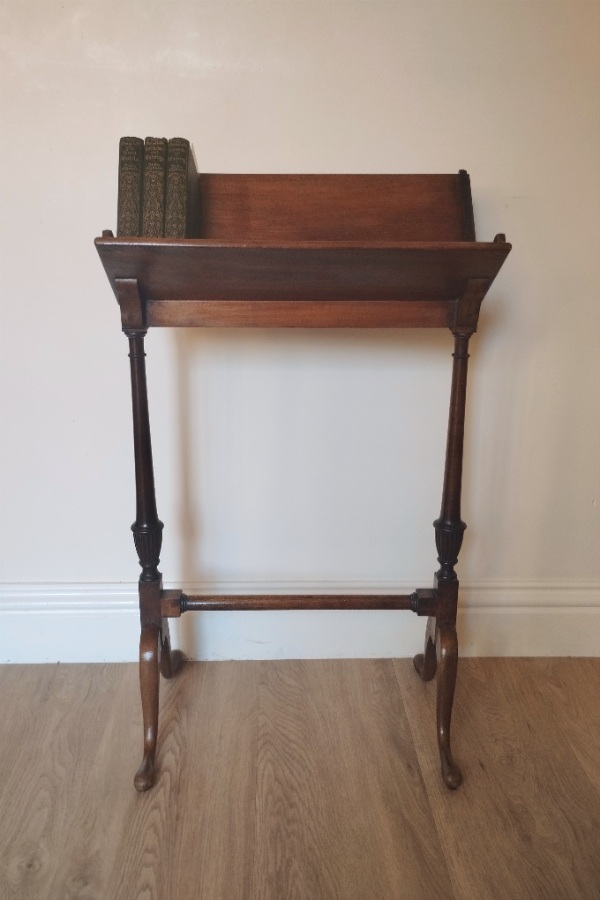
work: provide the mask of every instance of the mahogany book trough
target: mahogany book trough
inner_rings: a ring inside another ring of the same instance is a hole
[[[143,725],[143,756],[134,785],[141,792],[155,784],[160,674],[169,679],[175,672],[180,657],[170,648],[169,619],[201,610],[344,609],[410,610],[427,618],[424,652],[414,657],[415,670],[425,682],[437,676],[436,728],[443,780],[449,788],[457,788],[463,778],[450,748],[450,726],[458,660],[456,621],[459,584],[455,569],[466,525],[461,518],[462,461],[469,340],[477,328],[480,305],[512,247],[500,233],[490,242],[476,241],[469,176],[464,170],[456,174],[410,175],[234,175],[193,173],[188,234],[182,238],[114,236],[109,230],[94,242],[120,307],[122,329],[129,340],[133,418],[137,518],[131,528],[141,568],[139,595],[141,626],[139,661]],[[164,590],[158,568],[163,528],[156,506],[143,339],[149,328],[162,327],[445,328],[453,335],[453,357],[445,464],[440,514],[434,523],[438,568],[431,587],[417,588],[409,595],[267,595],[255,596],[187,595],[180,590]]]

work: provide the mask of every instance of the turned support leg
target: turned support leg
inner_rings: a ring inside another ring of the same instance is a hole
[[[453,790],[460,785],[462,778],[460,771],[453,759],[450,747],[450,728],[458,661],[458,645],[456,627],[458,581],[455,569],[466,526],[461,517],[461,492],[468,354],[470,333],[454,333],[453,366],[443,490],[440,516],[434,523],[437,550],[440,567],[435,577],[437,596],[436,616],[428,618],[424,653],[414,657],[415,668],[423,680],[431,680],[437,674],[436,725],[443,781]]]
[[[136,519],[132,526],[134,541],[142,570],[139,582],[139,593],[141,629],[139,663],[144,735],[143,758],[134,780],[135,787],[142,792],[151,787],[155,779],[155,760],[158,725],[159,695],[159,671],[169,678],[174,673],[175,667],[170,645],[167,619],[161,619],[161,576],[158,570],[163,526],[157,515],[147,394],[144,343],[145,330],[141,328],[125,329],[130,345],[130,358],[136,490]]]

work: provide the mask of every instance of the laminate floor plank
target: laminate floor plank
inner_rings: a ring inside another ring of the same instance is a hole
[[[130,717],[133,710],[135,727],[125,746],[115,743],[111,754],[108,747],[104,765],[105,777],[111,777],[107,762],[119,756],[119,790],[124,808],[120,821],[114,822],[119,837],[104,886],[105,896],[119,900],[163,900],[179,897],[171,888],[177,863],[175,835],[182,811],[182,798],[195,789],[194,780],[186,780],[185,764],[194,748],[194,734],[188,734],[187,715],[194,702],[194,685],[190,670],[185,667],[175,679],[160,681],[159,731],[157,758],[160,776],[152,790],[141,794],[134,789],[133,778],[142,755],[142,726],[139,691],[136,666],[135,688],[128,700],[127,711]]]
[[[549,712],[552,719],[552,725],[566,739],[595,790],[600,792],[600,660],[591,658],[579,659],[571,665],[565,665],[564,660],[550,658],[538,661],[537,665],[543,676],[533,680],[532,686],[535,690],[538,704]]]
[[[70,827],[85,794],[88,766],[96,755],[105,727],[111,716],[114,697],[120,678],[119,670],[110,666],[89,667],[60,665],[46,668],[50,683],[41,700],[28,696],[28,702],[33,708],[8,723],[9,743],[15,741],[22,752],[17,774],[5,781],[0,799],[3,821],[11,824],[0,831],[0,883],[2,900],[46,900],[51,883],[68,847],[66,842]],[[43,669],[36,677],[43,679]]]
[[[357,660],[190,663],[175,680],[161,683],[158,784],[143,796],[133,789],[133,776],[142,755],[142,729],[137,666],[0,666],[0,899],[5,900],[360,900],[475,900],[600,900],[600,744],[600,660],[477,660],[460,660],[453,724],[453,748],[466,780],[457,792],[448,792],[441,781],[435,736],[435,683],[422,684],[408,660]]]
[[[14,785],[29,772],[39,756],[38,744],[42,730],[45,726],[54,700],[53,688],[58,667],[54,665],[23,666],[10,664],[0,667],[0,804],[2,810],[9,801],[4,793],[14,791]]]
[[[258,766],[257,851],[255,863],[256,896],[269,900],[336,900],[445,898],[453,896],[446,864],[431,839],[435,829],[391,662],[370,660],[336,661],[267,662],[261,664],[259,761]]]
[[[394,661],[436,824],[457,897],[463,900],[522,898],[529,900],[598,900],[600,896],[600,799],[572,747],[565,725],[572,716],[567,710],[578,702],[588,709],[598,698],[582,700],[581,684],[576,701],[569,702],[567,680],[549,683],[548,660],[492,659],[469,659],[460,661],[452,726],[453,752],[463,771],[464,783],[458,791],[450,793],[441,785],[435,735],[435,683],[424,684],[415,678],[410,661]],[[600,733],[580,723],[577,739],[586,745],[586,751],[600,760]],[[555,670],[582,667],[578,661],[562,660]]]
[[[65,846],[68,850],[62,856],[48,890],[47,900],[104,900],[109,896],[107,889],[123,837],[128,814],[135,801],[132,790],[132,773],[140,747],[141,717],[138,711],[138,689],[137,667],[126,665],[110,667],[120,677],[103,733],[96,754],[80,761],[80,765],[86,769],[85,787],[66,833]],[[85,714],[92,716],[102,714],[96,702]]]
[[[181,684],[181,693],[185,695],[186,742],[182,759],[176,821],[169,837],[172,847],[172,868],[165,893],[159,895],[160,900],[197,900],[252,900],[256,896],[253,884],[253,859],[255,848],[256,769],[258,722],[257,663],[232,661],[192,663],[186,665],[183,673],[188,682]]]

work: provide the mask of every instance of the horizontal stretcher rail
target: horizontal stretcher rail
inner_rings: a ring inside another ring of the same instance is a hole
[[[423,600],[435,601],[434,591],[421,591],[408,595],[323,595],[319,594],[311,595],[190,595],[180,594],[180,609],[182,613],[186,611],[260,610],[336,610],[347,609],[358,610],[362,609],[369,610],[411,610],[422,613]]]
[[[183,327],[256,327],[379,328],[398,327],[449,328],[453,320],[455,304],[453,300],[345,300],[264,300],[257,298],[242,300],[191,299],[168,299],[149,302],[146,309],[146,324],[150,327],[176,326]]]

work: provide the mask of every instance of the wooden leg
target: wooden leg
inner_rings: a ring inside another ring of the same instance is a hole
[[[453,370],[448,425],[444,478],[440,516],[434,523],[436,544],[440,566],[435,576],[435,586],[437,590],[437,609],[435,639],[437,662],[437,693],[436,714],[437,734],[443,780],[448,788],[455,789],[462,783],[462,775],[452,756],[450,748],[450,726],[458,662],[458,642],[455,628],[459,585],[455,570],[466,526],[461,517],[461,492],[466,392],[470,330],[454,332]],[[425,658],[422,668],[425,674],[432,676],[435,669],[434,664]],[[431,638],[431,623],[427,635]],[[426,655],[430,645],[426,644]]]
[[[140,686],[142,705],[144,738],[143,747],[143,758],[134,779],[135,788],[142,793],[153,786],[155,779],[155,760],[158,726],[159,694],[159,661],[160,629],[155,623],[143,625],[140,640],[139,665]]]
[[[438,660],[437,687],[437,705],[436,709],[438,744],[441,762],[442,778],[449,789],[457,789],[462,782],[462,775],[459,768],[453,759],[450,747],[450,728],[458,661],[458,643],[455,625],[449,623],[439,623],[437,627],[436,640]]]
[[[136,488],[136,519],[132,526],[134,540],[142,571],[139,582],[140,617],[142,625],[140,641],[139,666],[144,734],[144,756],[133,781],[138,792],[148,790],[155,782],[155,760],[158,725],[159,695],[159,670],[166,674],[174,671],[167,626],[162,626],[160,614],[161,590],[161,578],[158,568],[162,539],[163,524],[158,518],[156,504],[145,363],[144,339],[146,331],[143,327],[124,328],[129,339]],[[128,282],[120,285],[122,307],[134,301],[141,303],[137,285]]]
[[[161,643],[160,666],[160,670],[163,677],[167,679],[175,677],[179,672],[184,662],[184,655],[180,651],[171,649],[169,623],[167,618],[162,618],[161,622],[160,645]]]
[[[435,676],[437,668],[436,643],[436,617],[430,616],[427,621],[424,650],[423,654],[417,654],[413,659],[414,666],[423,681],[430,681]]]

